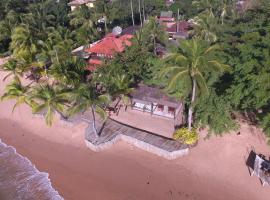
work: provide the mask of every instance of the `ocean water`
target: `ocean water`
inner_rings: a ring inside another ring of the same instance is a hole
[[[41,172],[36,169],[28,159],[22,156],[16,152],[15,148],[6,145],[0,140],[0,200],[64,200],[59,194],[52,186],[47,173]]]

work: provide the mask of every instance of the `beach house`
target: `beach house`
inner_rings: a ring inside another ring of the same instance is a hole
[[[134,90],[130,95],[130,103],[127,107],[123,106],[123,102],[114,101],[108,110],[110,113],[110,118],[121,123],[157,134],[171,139],[176,127],[181,126],[184,122],[184,113],[183,115],[184,106],[183,102],[173,97],[168,96],[162,89],[145,85],[141,83]],[[102,66],[104,59],[112,59],[115,55],[115,54],[124,52],[127,47],[132,45],[131,40],[134,36],[134,32],[140,27],[129,27],[120,31],[119,27],[103,38],[89,45],[86,45],[73,50],[73,54],[80,55],[87,61],[87,69],[91,72],[95,71],[98,67]],[[168,20],[174,20],[169,16],[164,16]]]
[[[120,53],[124,51],[127,46],[131,46],[131,42],[130,40],[132,39],[133,35],[125,34],[117,35],[112,33],[107,35],[102,39],[89,46],[88,48],[84,49],[84,53],[85,51],[89,56],[88,61],[88,65],[87,69],[90,71],[93,71],[102,64],[102,60],[105,59],[109,59],[113,58],[116,53]]]
[[[87,69],[92,72],[93,71],[98,67],[102,65],[104,59],[112,59],[115,55],[115,54],[124,52],[126,48],[127,47],[132,45],[131,40],[132,39],[135,32],[140,27],[136,26],[131,26],[121,30],[123,29],[119,27],[115,27],[112,32],[108,34],[104,37],[101,39],[90,44],[84,45],[77,48],[72,51],[72,54],[80,57],[86,60],[87,62]]]
[[[139,84],[130,95],[130,105],[123,106],[122,104],[118,104],[116,111],[110,114],[110,118],[123,124],[153,133],[168,138],[172,138],[175,131],[175,128],[181,126],[185,123],[184,110],[184,103],[178,99],[169,96],[161,89],[156,87],[148,86],[144,84]]]
[[[131,108],[137,110],[150,113],[151,115],[155,115],[168,118],[175,119],[179,112],[182,112],[183,108],[183,103],[172,97],[170,97],[164,92],[160,89],[155,87],[151,87],[143,84],[139,84],[139,85],[131,95]]]

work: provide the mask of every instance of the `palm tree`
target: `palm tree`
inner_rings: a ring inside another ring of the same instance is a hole
[[[207,41],[211,43],[217,41],[217,33],[220,28],[221,28],[219,24],[221,20],[221,22],[222,26],[224,23],[224,19],[227,14],[228,6],[228,0],[222,0],[222,2],[219,1],[221,0],[202,0],[198,1],[194,1],[191,3],[199,9],[199,14],[195,17],[192,20],[195,26],[194,27],[195,35],[201,39],[207,40]]]
[[[18,14],[14,11],[12,10],[8,12],[4,20],[0,21],[0,41],[2,40],[6,40],[10,39],[10,37],[14,28],[19,23],[19,19]]]
[[[229,66],[222,63],[218,60],[214,59],[213,54],[217,48],[217,46],[212,46],[208,47],[203,44],[202,41],[195,39],[182,42],[180,47],[179,52],[169,55],[166,59],[166,66],[161,71],[161,76],[164,76],[168,78],[168,85],[167,89],[171,92],[186,91],[187,95],[190,96],[190,104],[188,112],[188,128],[190,131],[192,127],[193,115],[193,109],[196,96],[200,94],[208,94],[207,81],[208,76],[214,73],[219,74],[231,68]]]
[[[228,4],[227,0],[223,0],[222,9],[222,11],[220,15],[221,21],[222,26],[224,23],[224,19],[227,14],[227,10],[228,6],[227,4]]]
[[[3,78],[3,82],[4,81],[9,77],[13,75],[15,77],[13,78],[18,78],[22,76],[23,75],[23,71],[24,71],[22,67],[19,64],[18,66],[18,62],[14,59],[10,59],[7,63],[3,65],[2,70],[8,72],[8,74]]]
[[[79,44],[79,45],[83,45],[87,43],[91,42],[98,37],[98,33],[96,24],[94,20],[95,20],[95,17],[91,9],[84,5],[82,5],[69,14],[70,20],[70,24],[76,29],[71,33],[75,34],[77,40]]]
[[[10,46],[13,51],[13,53],[14,57],[27,63],[32,63],[33,59],[34,61],[34,56],[37,52],[38,51],[37,48],[35,35],[32,33],[28,25],[19,25],[21,26],[17,26],[14,30],[11,37],[12,39],[11,46]]]
[[[62,84],[64,84],[68,86],[74,86],[78,84],[84,80],[85,78],[85,69],[86,65],[85,61],[78,57],[73,56],[64,60],[64,59],[56,61],[50,66],[49,73],[54,79],[55,80]]]
[[[31,74],[36,74],[37,70],[35,69],[36,67],[40,68],[39,63],[35,62],[35,58],[37,53],[38,53],[37,37],[36,36],[31,29],[29,25],[22,24],[18,26],[13,30],[11,38],[12,40],[10,47],[10,48],[13,52],[13,57],[18,61],[18,65],[23,69],[23,72],[31,70]]]
[[[48,34],[48,38],[44,41],[40,40],[38,40],[38,45],[40,49],[39,53],[35,56],[36,62],[32,64],[34,65],[34,66],[43,68],[45,71],[45,75],[48,76],[47,71],[48,66],[55,64],[60,64],[60,61],[65,61],[70,58],[70,53],[72,49],[71,46],[72,42],[69,38],[69,32],[67,31],[61,32],[61,28],[60,30],[55,30],[52,32]]]
[[[128,95],[133,91],[133,88],[130,87],[131,82],[129,78],[125,75],[124,74],[122,75],[119,74],[115,76],[109,76],[109,80],[110,79],[107,83],[105,87],[109,94],[113,97],[118,98],[118,102],[122,101],[126,107],[129,103],[129,101],[130,99]]]
[[[108,20],[109,22],[112,14],[113,16],[112,11],[110,8],[111,1],[109,0],[97,0],[95,6],[95,18],[98,19],[102,19],[104,20],[104,24],[105,32],[106,34],[108,31]]]
[[[80,84],[78,87],[74,88],[74,90],[70,93],[69,98],[70,101],[73,102],[72,105],[68,111],[69,115],[73,115],[77,113],[84,112],[90,108],[92,113],[93,120],[92,122],[93,128],[96,138],[100,137],[99,136],[99,132],[96,126],[96,117],[95,113],[96,113],[105,121],[107,117],[107,114],[104,108],[109,102],[110,100],[109,96],[105,94],[98,94],[96,88],[93,86],[89,84]]]
[[[216,32],[217,32],[218,22],[215,16],[206,14],[205,13],[201,13],[201,14],[197,16],[192,19],[194,24],[195,37],[205,40],[211,43],[214,42],[216,42],[218,38]]]
[[[29,6],[29,12],[25,14],[22,14],[22,15],[21,19],[23,24],[27,24],[30,25],[30,28],[33,33],[40,39],[41,39],[45,40],[48,33],[49,33],[53,30],[57,23],[55,19],[55,16],[51,14],[51,10],[44,4],[47,3],[43,1],[40,3],[33,4],[30,8]]]
[[[165,44],[166,40],[167,40],[167,36],[164,30],[165,30],[164,27],[163,27],[159,24],[155,18],[151,18],[148,23],[144,26],[142,33],[144,35],[141,37],[145,38],[152,43],[154,52],[155,55],[156,53],[156,46],[157,42],[164,44]]]
[[[36,103],[32,108],[33,113],[45,112],[45,120],[47,125],[51,126],[52,124],[55,113],[59,113],[62,117],[63,116],[65,111],[65,107],[68,106],[67,94],[67,90],[64,89],[60,87],[52,85],[53,86],[46,84],[42,85],[40,84],[32,89],[30,96],[31,100],[36,102]]]
[[[130,0],[131,14],[132,21],[132,25],[135,26],[134,15],[133,5],[132,0]]]
[[[5,93],[1,96],[1,101],[5,100],[14,99],[17,101],[13,107],[12,112],[14,112],[15,108],[19,105],[24,103],[30,106],[34,106],[35,104],[35,102],[30,98],[29,93],[30,85],[24,86],[22,85],[20,80],[19,78],[15,78],[11,84],[7,85],[5,89]]]
[[[213,17],[217,16],[220,18],[221,22],[221,23],[223,26],[225,15],[226,17],[229,5],[229,4],[234,7],[236,3],[230,0],[199,0],[201,1],[195,0],[197,1],[193,1],[192,4],[197,7],[201,11],[199,15],[202,14],[206,15],[208,17]],[[233,8],[231,8],[229,9],[233,10]]]
[[[220,0],[194,0],[193,2],[192,0],[192,5],[197,8],[200,12],[208,13],[209,15],[213,15],[213,9],[216,9],[220,4]]]

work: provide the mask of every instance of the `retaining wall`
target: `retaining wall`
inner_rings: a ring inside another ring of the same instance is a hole
[[[189,152],[189,148],[177,150],[177,151],[170,152],[163,149],[150,144],[132,137],[121,134],[120,134],[116,136],[116,137],[109,141],[101,144],[96,145],[85,139],[86,146],[92,150],[96,152],[98,152],[109,148],[114,145],[114,144],[120,140],[122,140],[128,143],[146,151],[165,158],[169,160],[175,159],[182,156],[187,155]]]

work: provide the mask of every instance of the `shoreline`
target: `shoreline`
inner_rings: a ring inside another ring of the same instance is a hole
[[[159,200],[169,199],[173,198],[187,200],[192,199],[199,200],[218,199],[223,200],[227,199],[234,200],[267,200],[270,193],[269,187],[261,187],[258,179],[254,177],[250,177],[245,165],[246,179],[237,183],[231,183],[226,180],[219,179],[214,173],[209,174],[209,170],[203,171],[199,174],[200,170],[196,167],[192,169],[196,162],[193,157],[196,149],[191,150],[191,157],[188,156],[172,161],[157,157],[122,142],[119,143],[110,150],[100,153],[96,153],[91,151],[84,146],[75,146],[68,144],[63,144],[45,139],[20,127],[20,124],[14,121],[0,118],[0,125],[1,129],[0,134],[2,141],[15,147],[19,153],[28,158],[36,167],[40,171],[48,172],[52,185],[64,199],[89,199],[90,195],[94,199],[140,199],[145,200],[152,198]],[[254,191],[250,192],[248,188],[242,188],[247,180]],[[202,168],[207,167],[208,162],[199,165]],[[11,134],[2,132],[12,132]],[[253,192],[259,196],[254,196]],[[222,138],[214,138],[219,140]],[[224,192],[227,196],[223,196]]]
[[[266,186],[262,187],[258,178],[250,176],[245,163],[245,157],[249,148],[254,147],[257,152],[270,156],[270,150],[260,130],[255,127],[242,123],[241,136],[234,133],[228,134],[221,137],[213,136],[207,140],[200,140],[198,145],[190,151],[189,155],[170,161],[151,154],[121,141],[108,150],[96,153],[87,148],[84,141],[84,131],[87,124],[82,123],[71,127],[64,126],[56,119],[54,124],[51,128],[46,126],[44,120],[33,116],[30,109],[25,105],[19,106],[12,115],[11,111],[14,101],[0,102],[0,137],[3,142],[16,148],[17,152],[28,158],[39,171],[47,172],[54,188],[65,200],[87,200],[91,199],[104,200],[169,200],[173,199],[190,200],[269,200],[270,188]],[[10,80],[0,83],[0,96],[4,87]],[[0,72],[0,80],[5,74]]]
[[[0,197],[4,199],[15,199],[13,200],[38,198],[41,200],[52,199],[59,200],[63,200],[63,199],[56,190],[52,187],[51,182],[46,172],[42,172],[37,169],[35,165],[33,165],[29,159],[25,157],[18,153],[14,147],[6,144],[0,139],[0,163],[2,163],[0,169],[0,187],[3,191],[0,192]]]

